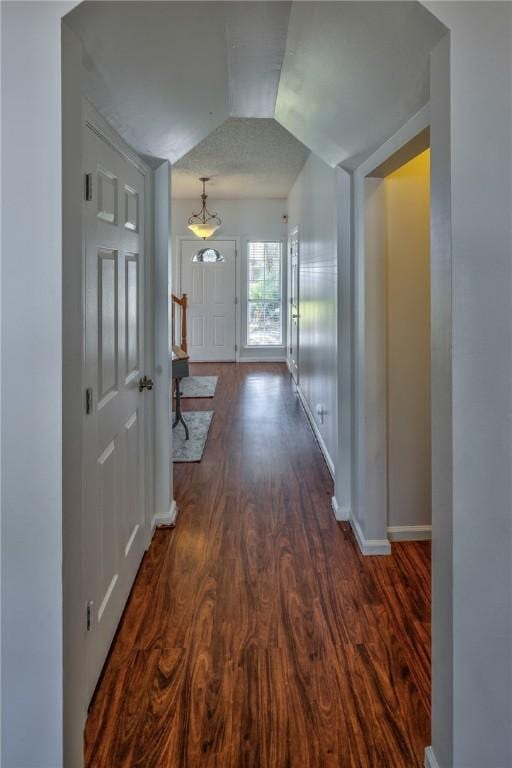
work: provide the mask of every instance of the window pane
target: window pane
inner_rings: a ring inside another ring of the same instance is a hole
[[[281,302],[267,301],[252,301],[248,303],[248,345],[277,345],[281,344],[282,319],[281,312]]]
[[[247,294],[248,298],[247,315],[247,345],[280,345],[282,341],[282,321],[281,242],[253,242],[248,244],[248,277]]]

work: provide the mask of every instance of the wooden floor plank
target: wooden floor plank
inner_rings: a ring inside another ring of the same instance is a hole
[[[430,544],[423,542],[394,544],[391,557],[365,558],[360,554],[348,524],[337,524],[331,511],[332,481],[283,364],[203,365],[193,366],[195,375],[220,375],[215,399],[184,399],[184,409],[216,411],[201,463],[174,465],[175,495],[180,512],[176,530],[158,530],[142,565],[91,707],[86,728],[86,768],[409,768],[420,768],[430,736]]]

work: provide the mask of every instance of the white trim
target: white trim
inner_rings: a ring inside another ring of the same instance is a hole
[[[278,356],[274,357],[266,356],[262,356],[258,357],[254,356],[240,356],[237,362],[240,363],[256,363],[260,362],[265,363],[269,363],[273,362],[278,363],[286,363],[287,361],[286,356]]]
[[[364,535],[358,522],[354,517],[351,509],[348,507],[343,508],[339,507],[337,499],[334,495],[331,500],[331,504],[336,520],[340,522],[347,521],[349,522],[360,550],[364,556],[385,556],[391,554],[391,546],[388,539],[376,540],[367,540]]]
[[[289,371],[295,384],[298,385],[299,379],[300,351],[300,236],[298,224],[290,230],[286,242],[286,265],[287,269],[286,284],[286,358]],[[298,315],[297,322],[297,348],[296,352],[297,362],[297,369],[295,374],[291,367],[291,354],[290,350],[291,338],[291,329],[292,325],[290,295],[292,290],[291,279],[291,244],[292,238],[296,238],[297,248],[297,271],[298,269],[297,282],[298,295],[297,298]]]
[[[145,205],[145,261],[144,277],[145,283],[145,315],[144,319],[145,337],[144,365],[146,370],[151,378],[155,379],[155,325],[157,318],[154,301],[155,295],[155,258],[154,227],[155,223],[154,186],[154,172],[140,160],[140,170],[144,177]],[[146,509],[146,549],[150,543],[150,524],[155,508],[155,462],[159,460],[157,453],[156,434],[156,405],[154,397],[149,399],[145,413],[145,468],[147,481],[145,485],[146,493],[145,503]]]
[[[113,149],[131,163],[146,177],[151,177],[151,169],[140,157],[116,132],[104,119],[99,113],[84,96],[82,100],[83,108],[83,117],[86,125]]]
[[[276,349],[285,351],[287,346],[282,344],[274,345],[266,344],[268,345],[248,345],[242,346],[242,350],[263,350],[267,351]]]
[[[388,539],[366,539],[358,522],[352,514],[350,521],[351,526],[360,549],[363,555],[391,555],[391,546]]]
[[[170,342],[169,337],[169,296],[171,272],[171,258],[169,233],[170,227],[170,163],[164,160],[159,167],[154,170],[154,221],[154,278],[153,299],[155,335],[154,340],[154,362],[155,386],[153,391],[154,403],[155,456],[154,471],[155,492],[150,529],[150,537],[152,533],[154,516],[166,516],[173,496],[173,485],[172,466],[168,458],[172,453],[172,431],[170,426],[169,411],[170,372],[169,357]]]
[[[334,464],[331,458],[322,436],[315,421],[309,406],[301,390],[299,385],[296,386],[296,391],[298,395],[302,406],[304,410],[321,451],[325,460],[330,473],[334,480],[335,472]]]
[[[331,499],[331,506],[334,513],[335,519],[338,521],[350,521],[350,508],[341,508],[338,503],[335,495]]]
[[[161,527],[165,527],[170,526],[174,527],[176,523],[178,513],[178,509],[175,500],[173,500],[167,515],[161,516],[157,514],[153,517],[151,529],[153,534],[156,528]]]
[[[337,344],[336,367],[337,371],[336,382],[337,414],[336,413],[337,439],[335,497],[341,509],[340,514],[346,514],[348,520],[351,514],[353,481],[352,472],[352,464],[354,460],[352,415],[353,409],[352,373],[354,369],[354,363],[352,331],[354,322],[353,315],[353,297],[354,291],[352,278],[353,274],[351,246],[352,232],[351,203],[352,181],[350,174],[342,168],[337,168],[336,174],[337,239],[336,246],[338,265],[336,283],[336,324]]]
[[[387,391],[382,386],[382,378],[386,373],[386,364],[377,366],[377,373],[369,380],[367,373],[367,361],[370,334],[375,334],[375,328],[367,324],[366,288],[365,213],[365,178],[430,125],[430,104],[426,104],[368,158],[353,171],[352,203],[353,207],[353,284],[355,288],[353,298],[353,310],[354,324],[353,331],[354,347],[358,352],[354,359],[354,409],[353,417],[355,445],[360,447],[355,457],[357,485],[354,491],[369,519],[379,526],[380,532],[387,534],[388,505],[369,509],[366,504],[366,489],[369,485],[369,464],[373,462],[375,474],[385,476],[387,485]],[[384,450],[379,450],[377,459],[370,462],[365,452],[372,441],[369,436],[383,438],[386,444]],[[379,418],[367,419],[366,414],[369,402],[373,412],[380,414]]]
[[[247,236],[244,240],[245,253],[240,270],[240,294],[239,303],[244,305],[244,320],[242,324],[242,310],[240,314],[240,349],[281,349],[286,350],[288,337],[286,310],[288,303],[288,288],[287,239],[282,237],[278,239],[257,239]],[[249,307],[248,288],[248,272],[249,247],[250,243],[274,244],[279,243],[281,248],[280,260],[281,304],[281,343],[277,345],[268,344],[264,345],[255,344],[251,345],[248,342],[248,311]],[[242,276],[243,278],[243,290],[242,287]]]
[[[425,750],[424,768],[440,768],[432,747],[428,746]]]
[[[430,104],[427,103],[401,127],[382,145],[355,170],[359,177],[364,177],[370,174],[410,141],[423,131],[430,126]]]
[[[426,525],[422,526],[418,525],[403,525],[399,526],[388,526],[387,530],[388,536],[391,541],[411,541],[430,540],[432,537],[432,525]]]

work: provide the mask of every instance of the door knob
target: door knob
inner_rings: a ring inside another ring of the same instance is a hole
[[[297,314],[293,314],[291,315],[292,319],[298,319],[299,315]]]
[[[150,391],[153,389],[154,384],[153,380],[149,377],[145,375],[144,377],[140,379],[139,384],[139,392],[143,392],[144,388]]]

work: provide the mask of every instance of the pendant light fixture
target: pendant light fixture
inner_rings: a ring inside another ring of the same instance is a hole
[[[203,185],[203,191],[201,196],[202,206],[200,213],[193,213],[188,220],[188,227],[196,236],[205,240],[214,234],[221,224],[221,220],[216,213],[212,213],[207,209],[206,202],[208,197],[205,191],[205,184],[210,180],[209,177],[202,177],[199,179]]]

